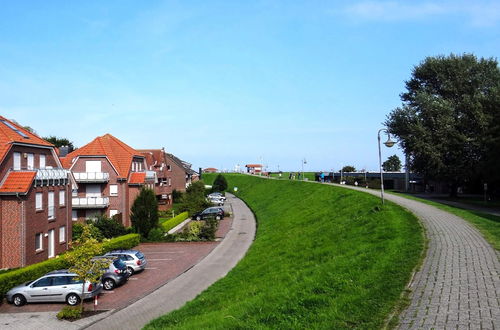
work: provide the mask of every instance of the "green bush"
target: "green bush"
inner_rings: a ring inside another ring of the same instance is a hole
[[[211,205],[206,199],[205,185],[203,181],[198,181],[193,183],[187,188],[186,192],[183,196],[182,200],[182,204],[180,208],[181,211],[187,211],[190,216]]]
[[[83,312],[83,308],[80,306],[65,306],[58,312],[57,317],[60,320],[67,320],[71,321],[73,320],[77,320],[81,318]]]
[[[99,241],[101,241],[105,238],[102,233],[100,229],[96,226],[95,225],[93,220],[87,220],[87,224],[89,224],[91,229],[92,237],[93,237]],[[81,235],[83,231],[83,228],[84,224],[80,223],[74,223],[72,227],[72,238],[73,240],[77,240]]]
[[[119,222],[113,218],[109,218],[104,215],[100,215],[94,220],[90,220],[87,222],[94,225],[102,234],[106,238],[111,238],[121,236],[126,234],[126,229],[121,222]]]
[[[172,218],[165,221],[160,225],[162,230],[165,232],[167,232],[188,218],[188,212],[184,212]]]
[[[200,239],[203,240],[212,241],[215,239],[215,235],[217,230],[218,224],[219,221],[214,218],[208,218],[205,222],[204,226],[203,226],[199,235]]]
[[[142,237],[147,237],[150,230],[157,227],[159,222],[158,215],[158,203],[155,195],[153,190],[146,188],[142,188],[139,194],[134,201],[131,210],[130,220],[136,232],[140,233]]]
[[[226,178],[221,174],[219,174],[215,179],[213,184],[212,187],[212,192],[222,192],[228,189],[226,188],[228,187]]]
[[[164,235],[163,231],[159,228],[154,228],[152,229],[151,229],[148,235],[148,240],[152,242],[154,242],[163,241],[164,237]]]
[[[11,271],[6,273],[0,274],[0,296],[4,296],[6,292],[15,286],[35,279],[46,274],[47,273],[54,270],[69,268],[71,265],[64,260],[66,259],[59,256],[58,257]],[[103,242],[103,248],[105,252],[111,251],[117,249],[130,249],[136,246],[140,243],[140,234],[129,234],[114,238],[108,241]],[[69,251],[65,253],[72,253]]]

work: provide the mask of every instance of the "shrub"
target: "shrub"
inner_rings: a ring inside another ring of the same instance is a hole
[[[188,212],[183,212],[176,216],[163,222],[161,225],[162,230],[165,232],[167,232],[188,218]]]
[[[218,175],[214,181],[213,185],[212,186],[212,192],[222,192],[226,190],[227,188],[228,187],[226,178],[221,174],[218,174]]]
[[[187,211],[189,214],[191,216],[197,212],[211,205],[206,199],[205,194],[205,185],[202,180],[197,182],[193,183],[187,188],[186,192],[183,196],[182,201],[182,205],[180,209],[182,211]]]
[[[98,227],[95,226],[93,220],[88,220],[86,223],[90,225],[91,233],[92,237],[98,240],[98,241],[102,241],[105,238]],[[74,223],[72,227],[72,239],[75,240],[79,239],[83,231],[83,226],[84,228],[85,224],[79,223]]]
[[[130,249],[136,246],[140,243],[140,235],[135,233],[131,233],[126,235],[114,238],[107,241],[103,242],[103,249],[107,252],[118,249]]]
[[[154,192],[150,189],[143,188],[135,200],[131,208],[131,221],[133,226],[137,232],[141,234],[142,237],[147,237],[150,230],[158,226],[158,203]]]
[[[218,221],[214,218],[210,218],[206,220],[204,225],[199,235],[199,238],[203,240],[207,240],[211,241],[215,239],[215,235],[217,230],[218,225]]]
[[[113,218],[109,218],[104,215],[99,215],[95,221],[90,220],[93,225],[99,229],[102,234],[105,238],[111,238],[121,236],[126,234],[126,230],[124,226],[119,222]]]
[[[172,193],[172,198],[174,202],[178,201],[182,199],[183,194],[182,192],[175,189],[174,189]]]
[[[69,321],[80,319],[82,315],[83,310],[81,306],[65,306],[58,312],[57,317],[60,320],[71,320]]]
[[[161,241],[164,239],[164,235],[163,231],[159,228],[152,228],[154,229],[150,230],[148,237],[148,240],[151,241],[156,242]]]

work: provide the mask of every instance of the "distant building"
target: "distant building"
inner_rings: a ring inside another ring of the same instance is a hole
[[[260,164],[249,164],[245,165],[245,166],[247,170],[247,173],[254,174],[258,174],[262,172],[262,170],[263,166]]]
[[[217,173],[218,171],[218,169],[214,168],[205,168],[204,170],[203,168],[203,173]]]
[[[73,221],[81,221],[101,214],[111,217],[117,217],[127,227],[131,226],[130,217],[130,209],[141,188],[145,185],[153,190],[156,180],[156,173],[147,169],[144,155],[110,134],[107,134],[96,138],[91,142],[72,152],[62,159],[64,166],[71,170],[79,186],[78,190],[73,191],[72,216]]]
[[[21,267],[42,261],[62,253],[68,249],[68,244],[71,240],[72,226],[71,217],[71,189],[77,185],[70,172],[64,169],[58,157],[54,146],[21,126],[0,116],[0,269]]]

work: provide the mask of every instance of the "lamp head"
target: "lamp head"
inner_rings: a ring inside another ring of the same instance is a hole
[[[388,140],[385,142],[384,143],[385,146],[389,148],[393,147],[396,143],[396,142],[391,140],[390,134],[388,134]]]

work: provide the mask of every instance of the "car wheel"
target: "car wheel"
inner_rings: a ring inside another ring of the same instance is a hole
[[[66,299],[66,303],[71,306],[74,306],[79,304],[80,302],[80,297],[75,293],[71,293],[67,295]]]
[[[216,217],[216,220],[221,220],[221,218],[218,214]]]
[[[200,216],[196,216],[196,220],[198,221],[202,219],[201,218]]]
[[[128,276],[132,276],[134,273],[134,269],[131,267],[127,267],[127,271],[126,269]]]
[[[16,294],[13,298],[13,303],[14,305],[19,307],[25,305],[26,303],[26,299],[23,295],[19,294]]]
[[[105,290],[111,290],[116,287],[115,286],[116,284],[114,280],[110,278],[106,278],[103,282],[103,286]]]

